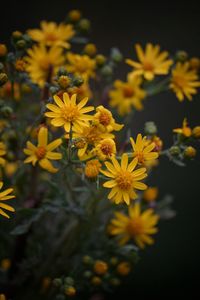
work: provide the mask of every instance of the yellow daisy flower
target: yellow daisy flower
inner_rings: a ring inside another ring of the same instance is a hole
[[[141,207],[139,203],[137,203],[129,207],[129,217],[119,212],[115,212],[115,218],[111,220],[111,225],[109,229],[110,234],[113,235],[119,236],[119,243],[122,245],[126,244],[129,240],[133,239],[138,247],[142,249],[145,248],[145,244],[152,245],[154,241],[150,235],[157,233],[158,229],[155,226],[158,224],[159,216],[155,214],[152,209],[148,209],[142,212],[141,211]]]
[[[10,212],[15,212],[15,209],[9,205],[2,203],[1,202],[4,201],[5,201],[15,198],[15,196],[13,195],[9,195],[13,192],[13,188],[9,188],[5,190],[0,192],[0,214],[1,215],[7,218],[11,218],[10,217],[6,212],[3,211],[5,210],[12,211]],[[0,190],[1,190],[3,186],[3,182],[1,180],[0,185]]]
[[[105,166],[106,166],[108,170],[100,170],[106,176],[112,178],[112,179],[108,181],[103,184],[104,187],[112,189],[107,198],[113,200],[117,204],[118,204],[124,201],[128,206],[130,203],[130,199],[136,199],[137,195],[134,189],[144,190],[148,187],[143,183],[139,181],[143,179],[147,176],[146,172],[146,168],[140,168],[136,170],[135,169],[138,163],[138,159],[136,158],[133,159],[129,165],[128,162],[128,154],[124,153],[121,160],[121,166],[118,162],[116,158],[112,157],[111,158],[112,163],[108,162],[105,162]]]
[[[6,153],[6,147],[4,143],[2,142],[0,142],[0,166],[4,166],[6,161],[2,156],[4,156]]]
[[[190,66],[189,62],[182,63],[178,62],[175,67],[172,71],[172,76],[171,80],[170,87],[175,93],[179,101],[181,102],[183,101],[185,97],[189,100],[191,101],[194,94],[197,94],[197,87],[200,87],[200,81],[198,81],[198,76],[195,70],[191,69]]]
[[[172,130],[174,131],[172,132],[180,134],[188,138],[189,137],[192,135],[192,130],[188,125],[187,119],[185,118],[184,117],[182,128],[177,128]]]
[[[58,169],[54,167],[50,161],[51,160],[59,160],[62,158],[62,154],[57,152],[55,152],[51,151],[55,149],[62,143],[62,139],[57,139],[52,142],[48,144],[48,129],[45,127],[41,127],[38,133],[38,142],[37,146],[36,146],[29,141],[27,141],[27,147],[28,148],[24,149],[24,153],[29,156],[24,161],[24,163],[32,163],[33,166],[35,166],[37,162],[39,163],[40,167],[50,172],[50,173],[54,173],[58,171]]]
[[[137,76],[133,76],[130,73],[127,77],[127,82],[124,82],[120,80],[116,80],[114,83],[114,89],[109,92],[110,99],[109,103],[111,107],[116,107],[119,114],[122,115],[129,114],[134,107],[137,110],[142,110],[143,108],[142,100],[145,98],[146,94],[145,89],[144,91],[141,87],[142,80],[141,77]]]
[[[80,76],[86,81],[90,78],[95,76],[95,75],[94,71],[96,66],[95,61],[95,60],[91,58],[87,55],[83,55],[75,54],[70,52],[68,53],[67,54],[67,59],[68,63],[66,67],[67,71],[76,75]]]
[[[173,61],[170,59],[168,59],[168,51],[160,52],[160,46],[158,45],[153,45],[149,42],[146,46],[145,51],[143,51],[142,47],[138,44],[135,45],[136,50],[139,61],[139,62],[134,61],[128,58],[125,62],[134,68],[133,73],[135,75],[143,75],[146,80],[153,80],[156,74],[157,75],[164,75],[168,74],[170,66],[172,65]]]
[[[102,166],[98,159],[93,159],[91,160],[86,162],[85,169],[85,176],[88,178],[95,178],[99,175],[101,166]]]
[[[76,100],[77,95],[75,94],[72,95],[70,99],[68,93],[64,93],[63,96],[63,100],[56,95],[53,97],[55,102],[55,104],[47,104],[46,107],[52,112],[46,112],[45,115],[47,117],[52,118],[51,123],[53,126],[58,127],[64,126],[64,128],[66,132],[70,132],[70,131],[73,126],[73,130],[80,130],[83,126],[87,125],[88,121],[92,119],[92,115],[85,114],[94,110],[94,106],[89,106],[85,107],[88,101],[88,98],[86,97],[79,102],[77,105]]]
[[[101,140],[107,139],[113,139],[114,135],[110,133],[106,132],[102,132],[99,128],[99,127],[92,125],[89,126],[85,126],[81,127],[73,132],[73,138],[75,143],[78,147],[78,154],[79,158],[85,160],[83,159],[89,158],[84,155],[86,155],[93,156],[94,154],[90,152],[95,148],[95,146],[99,144]]]
[[[140,164],[144,164],[146,162],[144,161],[155,160],[157,157],[158,159],[158,152],[153,151],[155,147],[155,143],[153,142],[149,144],[149,142],[147,145],[147,142],[146,137],[143,137],[143,139],[141,134],[137,134],[136,143],[133,138],[130,138],[131,143],[133,150],[133,157],[137,157],[138,161]]]
[[[52,77],[56,72],[60,66],[64,64],[64,58],[62,54],[62,49],[58,47],[52,47],[48,49],[42,44],[41,44],[37,46],[36,45],[31,49],[27,49],[28,56],[23,59],[27,62],[26,70],[29,74],[30,77],[33,82],[34,83],[38,84],[40,87],[44,87],[45,82],[50,81],[51,81]]]
[[[27,31],[28,35],[36,42],[45,44],[47,46],[60,46],[66,48],[70,48],[70,44],[67,41],[71,39],[74,36],[75,32],[72,25],[62,23],[58,25],[54,22],[49,22],[43,21],[40,23],[41,29],[31,29]]]
[[[105,108],[101,105],[96,108],[96,113],[93,117],[93,121],[94,125],[98,126],[103,132],[107,131],[108,132],[114,131],[118,131],[122,129],[124,125],[117,124],[114,119],[111,112],[107,109]]]
[[[116,145],[113,139],[109,138],[106,138],[99,142],[95,147],[93,151],[98,157],[100,160],[104,160],[109,159],[114,156],[115,156],[116,152]]]

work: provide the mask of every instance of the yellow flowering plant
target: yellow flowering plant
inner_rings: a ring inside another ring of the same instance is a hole
[[[137,59],[124,59],[119,49],[113,48],[109,56],[103,55],[83,34],[89,30],[90,23],[77,9],[69,12],[65,21],[59,23],[42,21],[39,28],[30,28],[24,33],[17,31],[13,32],[11,37],[12,47],[0,43],[0,205],[0,233],[1,239],[0,258],[1,262],[0,273],[1,299],[28,299],[32,300],[81,298],[86,293],[88,297],[97,291],[112,291],[124,282],[124,278],[132,273],[140,255],[140,251],[155,242],[160,222],[175,216],[175,212],[171,207],[173,197],[168,195],[161,198],[157,185],[157,181],[153,181],[154,168],[159,168],[163,155],[178,166],[184,166],[198,155],[197,145],[200,140],[200,124],[192,128],[186,118],[172,130],[173,142],[169,148],[164,148],[164,142],[158,134],[157,125],[152,121],[146,122],[139,132],[132,126],[133,114],[145,108],[145,102],[159,93],[167,91],[180,101],[185,99],[192,100],[200,87],[199,73],[200,59],[187,57],[183,61],[179,54],[173,55],[155,45],[148,43],[144,46],[135,44]],[[122,61],[129,68],[125,78],[116,78],[115,70]],[[81,50],[77,52],[77,44]],[[134,54],[130,50],[130,58]]]

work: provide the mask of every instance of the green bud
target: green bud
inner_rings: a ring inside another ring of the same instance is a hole
[[[67,285],[74,285],[74,279],[71,277],[67,277],[65,278],[64,279],[64,283]]]
[[[9,116],[13,113],[13,109],[12,108],[8,106],[5,106],[1,108],[1,110],[2,114],[6,117],[11,117]]]
[[[86,278],[91,278],[93,274],[91,271],[88,270],[84,272],[83,276]]]
[[[119,286],[121,282],[120,281],[118,278],[112,278],[110,281],[111,285],[115,286]]]
[[[22,40],[18,40],[16,43],[16,48],[19,50],[24,49],[26,46],[26,41],[21,39]]]
[[[8,77],[6,73],[0,73],[0,86],[2,86],[8,81]]]
[[[123,56],[119,50],[120,49],[114,48],[112,48],[111,51],[111,58],[114,62],[118,63],[122,61],[123,57]]]
[[[175,58],[177,61],[184,62],[188,59],[188,55],[187,52],[180,50],[179,52],[178,50],[175,56]]]
[[[90,30],[91,24],[89,20],[87,19],[81,19],[78,24],[78,26],[81,31],[88,32]]]
[[[85,255],[82,260],[83,260],[83,263],[89,265],[93,264],[93,258],[91,256]]]
[[[179,155],[181,151],[179,147],[177,146],[172,146],[169,150],[170,154],[174,156],[175,156]]]
[[[84,83],[84,79],[80,76],[78,76],[73,79],[73,84],[78,87],[82,85]]]
[[[4,66],[1,62],[0,64],[0,71],[1,73],[4,69]]]
[[[50,89],[49,89],[51,94],[54,95],[60,90],[56,87],[52,87],[54,86],[50,87]]]
[[[57,73],[57,75],[58,77],[63,75],[67,75],[69,73],[67,72],[65,67],[60,67]]]
[[[156,135],[157,133],[157,128],[154,122],[150,121],[148,122],[146,122],[144,127],[144,131],[146,135]]]
[[[21,39],[22,37],[22,33],[19,31],[15,31],[12,33],[12,37],[14,41],[17,41]]]
[[[53,285],[57,287],[60,287],[62,284],[62,279],[58,278],[55,278],[53,281]]]
[[[102,75],[108,77],[106,76],[111,76],[113,74],[113,70],[112,69],[109,65],[105,65],[101,70]]]
[[[14,160],[15,156],[13,152],[9,151],[8,150],[7,155],[8,160]]]
[[[117,264],[119,261],[120,260],[116,257],[113,257],[110,259],[110,263],[113,265],[117,265]]]

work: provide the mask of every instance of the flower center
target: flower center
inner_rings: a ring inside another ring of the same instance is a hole
[[[48,59],[49,58],[42,58],[39,62],[40,68],[44,71],[48,71],[50,67],[50,63]]]
[[[109,113],[104,112],[100,114],[99,119],[100,124],[104,125],[105,126],[109,125],[111,120],[111,117]]]
[[[143,67],[145,71],[153,71],[154,69],[154,68],[153,64],[147,61],[146,60],[143,64]]]
[[[174,75],[173,78],[173,82],[177,87],[181,89],[185,87],[187,82],[186,81],[184,77],[179,75]]]
[[[62,109],[62,117],[68,122],[72,122],[76,120],[79,116],[80,114],[78,108],[75,106],[70,105],[68,106],[64,106]]]
[[[130,172],[126,171],[122,171],[119,173],[118,174],[116,178],[116,181],[118,185],[118,187],[122,190],[128,190],[132,187],[133,181],[133,176]]]
[[[99,141],[100,138],[99,137],[100,133],[97,128],[98,127],[89,127],[85,129],[85,132],[83,132],[83,135],[88,144],[94,144],[94,143]]]
[[[47,32],[45,37],[46,41],[48,41],[53,42],[57,40],[57,37],[55,33],[51,32],[48,33]]]
[[[132,87],[128,86],[124,86],[123,89],[123,94],[125,98],[129,98],[133,96],[134,95],[134,91]]]
[[[101,150],[104,155],[109,156],[113,154],[113,145],[109,144],[110,143],[106,143],[101,146]]]
[[[127,225],[127,230],[131,236],[135,237],[135,236],[143,233],[144,232],[144,228],[142,219],[139,217],[138,217],[134,219],[129,221],[129,223]]]
[[[192,132],[191,128],[189,127],[183,127],[182,131],[184,136],[189,137],[191,136]]]
[[[45,154],[46,154],[46,150],[44,146],[43,148],[42,145],[40,148],[39,146],[35,152],[36,155],[38,159],[40,159],[44,158]]]

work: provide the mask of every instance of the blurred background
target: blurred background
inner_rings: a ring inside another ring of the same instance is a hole
[[[108,54],[111,47],[119,47],[125,57],[133,58],[135,54],[133,46],[137,41],[143,45],[147,42],[157,43],[161,45],[162,49],[167,50],[173,54],[178,50],[186,50],[190,56],[200,56],[200,28],[199,24],[200,14],[200,8],[195,3],[190,1],[185,6],[183,2],[162,2],[158,3],[151,1],[117,1],[109,0],[93,1],[87,0],[27,1],[11,1],[7,0],[5,9],[1,9],[0,28],[0,42],[8,42],[10,34],[15,30],[25,31],[26,29],[38,27],[40,20],[59,21],[63,20],[70,9],[80,9],[85,17],[90,19],[92,24],[91,41],[95,43],[101,53]],[[134,274],[125,287],[121,289],[117,295],[124,297],[129,294],[136,299],[142,299],[146,296],[155,298],[168,296],[189,294],[191,297],[198,289],[200,277],[200,223],[199,219],[200,207],[200,199],[198,190],[200,161],[190,162],[186,168],[178,167],[164,159],[152,177],[152,185],[158,185],[161,197],[167,193],[174,195],[174,208],[177,212],[177,216],[169,222],[165,222],[160,225],[160,231],[156,238],[156,244],[148,248],[142,253],[142,259],[135,268]],[[191,126],[200,125],[200,95],[196,96],[191,104],[188,100],[180,104],[173,93],[167,93],[150,98],[146,101],[144,111],[136,113],[132,121],[133,136],[142,130],[146,121],[154,120],[158,127],[160,136],[165,142],[165,148],[172,144],[172,129],[181,126],[184,117],[187,117]],[[123,63],[118,74],[125,81],[125,73],[131,69]]]

